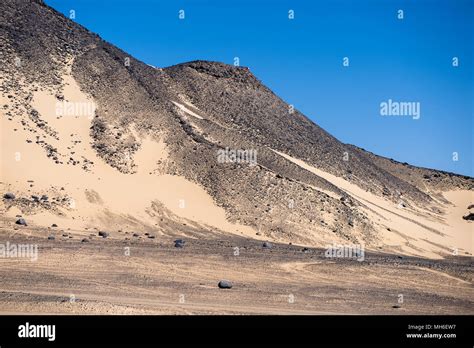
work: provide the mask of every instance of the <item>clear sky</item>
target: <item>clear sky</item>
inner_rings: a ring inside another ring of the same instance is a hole
[[[344,143],[351,143],[378,154],[412,164],[474,176],[473,114],[474,106],[473,68],[474,0],[331,0],[165,0],[46,0],[47,4],[68,16],[71,10],[75,11],[75,21],[144,62],[160,68],[192,60],[211,60],[232,64],[237,56],[242,66],[248,66],[255,75],[278,95]],[[389,100],[420,103],[420,117],[404,116],[381,116],[380,104]],[[343,57],[349,57],[349,66],[343,66]],[[453,57],[458,57],[459,65],[453,68]],[[179,19],[179,10],[184,10],[185,19]],[[294,19],[288,19],[290,10],[294,10]],[[453,160],[453,151],[458,154],[457,161]],[[403,19],[399,19],[399,10],[403,10]]]

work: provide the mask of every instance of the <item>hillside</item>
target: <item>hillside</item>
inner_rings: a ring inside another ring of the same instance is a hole
[[[9,63],[0,65],[1,93],[1,194],[14,193],[15,199],[4,198],[0,209],[4,226],[13,228],[17,215],[23,216],[30,225],[48,227],[55,223],[62,229],[69,228],[87,236],[90,229],[115,231],[118,239],[124,232],[147,231],[155,235],[210,236],[234,235],[279,242],[322,247],[334,243],[361,243],[374,250],[438,258],[451,254],[454,247],[464,254],[473,254],[472,222],[463,219],[473,201],[474,178],[428,169],[419,168],[381,157],[351,145],[343,144],[277,96],[246,68],[205,61],[195,61],[158,69],[139,61],[39,1],[3,0],[0,6],[0,38],[2,61]],[[220,163],[219,152],[226,149],[256,152],[256,161]]]

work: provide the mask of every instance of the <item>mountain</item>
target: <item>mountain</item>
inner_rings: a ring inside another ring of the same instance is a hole
[[[132,57],[38,0],[3,0],[0,6],[1,80],[1,180],[3,193],[14,193],[15,199],[4,198],[1,206],[2,222],[12,227],[18,214],[36,226],[49,226],[53,223],[84,233],[93,228],[117,231],[148,231],[159,235],[206,236],[242,235],[249,238],[322,247],[334,243],[360,243],[372,249],[438,258],[456,251],[472,254],[472,222],[464,218],[473,202],[474,178],[413,166],[375,155],[355,146],[342,143],[277,96],[246,68],[206,61],[195,61],[164,68],[150,66]]]

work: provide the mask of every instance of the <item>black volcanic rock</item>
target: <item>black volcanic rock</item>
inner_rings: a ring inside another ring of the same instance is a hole
[[[470,213],[464,216],[463,217],[464,220],[473,221],[474,221],[474,213]]]
[[[175,244],[173,245],[177,248],[183,248],[185,244],[185,241],[181,239],[178,239],[174,241]]]
[[[13,200],[15,199],[15,195],[12,193],[5,193],[3,196],[3,198],[9,200]]]
[[[100,231],[99,230],[98,235],[103,238],[107,238],[109,235],[109,233],[104,231]]]
[[[220,282],[219,280],[218,287],[221,289],[231,289],[233,285],[232,284],[230,281],[226,280],[221,280]]]
[[[23,218],[19,218],[16,222],[16,224],[20,225],[27,226],[26,220]]]

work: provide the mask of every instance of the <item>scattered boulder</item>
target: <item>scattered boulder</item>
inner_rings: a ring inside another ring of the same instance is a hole
[[[48,196],[44,195],[42,195],[40,199],[44,201],[47,201],[49,199]]]
[[[399,304],[395,304],[397,305],[393,305],[392,308],[396,309],[400,309],[401,307],[401,305]]]
[[[272,243],[265,241],[262,246],[264,247],[262,248],[266,248],[271,249],[273,247]]]
[[[139,234],[137,233],[133,233],[133,237],[139,237]]]
[[[305,246],[302,250],[303,253],[308,253],[309,251],[310,250],[306,247]]]
[[[27,224],[24,218],[19,218],[16,222],[16,224],[20,225],[27,226]]]
[[[218,287],[221,289],[231,289],[232,287],[232,283],[229,281],[225,280],[221,280],[220,282],[219,280]]]
[[[183,248],[185,244],[185,241],[181,239],[178,239],[174,241],[175,245],[173,245],[177,248]]]
[[[14,194],[12,193],[5,193],[3,196],[4,199],[10,200],[14,200],[16,198]]]
[[[88,240],[90,239],[85,238],[84,238],[80,241],[83,243],[91,242]]]
[[[155,235],[151,234],[149,234],[148,237],[150,239],[155,239]]]
[[[104,231],[100,231],[99,230],[98,235],[103,238],[107,238],[109,235],[109,233]]]
[[[51,235],[50,236],[49,235],[47,239],[50,240],[55,240],[55,236]]]
[[[53,227],[58,227],[58,225],[54,223],[50,226]]]
[[[463,219],[466,220],[470,221],[474,221],[474,213],[470,213],[467,215],[463,216]]]
[[[474,208],[474,204],[470,204],[467,209],[469,209],[469,210]]]

